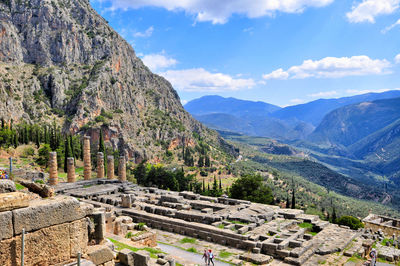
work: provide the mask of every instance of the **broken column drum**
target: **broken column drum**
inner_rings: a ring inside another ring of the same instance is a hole
[[[70,183],[72,183],[76,181],[75,168],[75,164],[74,159],[73,157],[69,157],[68,159],[67,157],[67,181]]]
[[[119,159],[118,175],[118,179],[121,181],[126,181],[126,163],[124,155],[123,157],[122,155]]]
[[[57,153],[55,152],[50,152],[49,155],[49,169],[50,173],[49,180],[50,185],[57,185],[58,183],[58,172],[57,157]]]
[[[107,178],[110,179],[114,179],[114,157],[112,156],[107,156]]]
[[[102,152],[98,152],[97,157],[97,178],[104,178],[104,156]]]
[[[90,136],[85,136],[84,139],[83,148],[83,152],[84,170],[84,179],[87,180],[91,178],[91,166],[90,141]]]

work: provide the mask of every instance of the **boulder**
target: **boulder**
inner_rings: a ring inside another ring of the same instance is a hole
[[[143,250],[140,250],[134,253],[134,266],[148,266],[149,264],[150,257],[148,252]]]
[[[111,250],[111,249],[104,245],[97,245],[93,246],[89,246],[88,249],[87,254],[90,259],[94,264],[98,265],[106,263],[113,260],[114,258],[113,254]]]
[[[5,179],[1,179],[0,182],[0,193],[3,193],[16,192],[16,187],[14,182],[10,180]]]
[[[54,196],[54,189],[51,187],[47,185],[33,182],[31,181],[21,181],[20,183],[24,186],[28,188],[29,191],[40,195],[43,198],[48,198]]]
[[[120,263],[127,266],[133,266],[134,264],[134,252],[129,249],[123,249],[118,253],[117,257]]]

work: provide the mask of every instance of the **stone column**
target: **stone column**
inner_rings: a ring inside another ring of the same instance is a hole
[[[67,160],[67,182],[72,183],[76,181],[75,169],[75,165],[74,158],[72,157],[68,157]]]
[[[57,153],[55,152],[50,152],[49,157],[49,173],[50,171],[49,181],[50,185],[57,185],[58,183],[58,170],[57,157]]]
[[[97,157],[97,178],[104,178],[104,156],[102,152],[98,152]]]
[[[90,143],[90,136],[84,136],[83,151],[84,170],[84,180],[88,180],[91,179],[91,162]]]
[[[107,156],[107,178],[110,179],[114,179],[114,158],[111,154],[111,156]]]
[[[126,163],[125,158],[124,156],[120,156],[119,161],[118,173],[118,177],[119,181],[126,181]]]

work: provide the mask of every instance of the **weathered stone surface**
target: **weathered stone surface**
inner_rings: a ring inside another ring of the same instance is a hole
[[[258,265],[271,263],[270,262],[273,260],[273,257],[267,255],[250,253],[245,253],[240,255],[240,259],[245,261],[247,262],[251,262]]]
[[[0,179],[0,193],[4,193],[15,192],[16,190],[15,183],[13,181],[9,180],[2,179],[1,181]]]
[[[10,211],[6,211],[8,212],[0,212],[0,240],[7,239],[13,237],[13,231],[12,216],[12,212]]]
[[[71,249],[70,254],[71,257],[76,257],[79,251],[81,254],[85,254],[87,252],[88,234],[88,224],[86,219],[85,218],[80,220],[72,222],[69,229]]]
[[[148,266],[149,264],[150,257],[148,252],[143,250],[140,250],[134,253],[134,266]]]
[[[57,153],[55,152],[50,152],[49,157],[49,170],[50,174],[49,179],[49,184],[53,186],[58,184],[58,172],[57,157]]]
[[[70,257],[71,244],[70,237],[70,224],[68,223],[43,228],[34,232],[27,233],[25,236],[25,265],[55,265],[68,260]],[[0,261],[2,266],[9,266],[20,265],[21,255],[21,234],[16,237],[0,241]]]
[[[19,192],[11,192],[9,193],[1,193],[0,196],[0,212],[5,211],[21,208],[23,208],[29,206],[29,195],[25,193]]]
[[[112,252],[107,246],[103,245],[96,245],[94,246],[89,246],[87,252],[87,254],[90,259],[93,263],[97,265],[105,263],[113,260],[114,257]]]
[[[85,259],[81,259],[80,265],[83,266],[97,266],[92,262],[90,261]],[[77,262],[73,262],[65,265],[63,266],[77,266]]]
[[[62,196],[58,196],[51,199],[32,201],[29,207],[15,210],[13,210],[14,222],[14,234],[21,234],[23,227],[28,232],[36,230],[41,228],[73,221],[78,220],[86,216],[85,211],[81,209],[78,201],[74,198]]]
[[[119,252],[117,256],[118,260],[124,265],[129,266],[134,266],[134,259],[133,254],[134,252],[128,249],[124,249],[120,251]]]
[[[31,181],[25,181],[25,180],[20,182],[23,186],[27,187],[29,191],[40,195],[42,198],[46,198],[54,196],[54,189],[51,187],[45,184],[36,183]]]

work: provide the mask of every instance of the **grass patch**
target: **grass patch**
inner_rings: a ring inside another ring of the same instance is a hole
[[[197,253],[197,250],[193,247],[189,248],[186,250],[193,253]]]
[[[384,247],[385,246],[387,245],[385,244],[389,242],[392,247],[393,243],[393,239],[384,238],[381,243]]]
[[[181,241],[180,239],[180,243],[185,244],[185,243],[189,243],[193,244],[196,243],[196,239],[192,238],[188,238],[187,237],[183,238]]]
[[[125,238],[126,238],[130,239],[132,236],[133,235],[132,232],[128,232],[125,236]]]
[[[221,224],[217,226],[218,228],[223,229],[225,228],[224,224]]]
[[[304,223],[306,222],[298,224],[299,227],[302,228],[312,229],[313,227],[314,226],[310,223]]]
[[[227,251],[220,251],[219,253],[219,257],[225,259],[223,258],[227,258],[233,255],[233,254]]]
[[[319,260],[318,259],[318,264],[321,265],[325,264],[326,262],[326,260],[321,260],[323,261]]]
[[[308,232],[313,236],[317,235],[317,232]]]
[[[89,184],[88,185],[84,185],[83,188],[88,188],[94,185]]]
[[[246,225],[249,223],[234,220],[228,220],[226,221],[233,224],[237,224]]]
[[[119,251],[126,248],[131,250],[134,252],[141,250],[144,250],[149,252],[150,253],[150,257],[153,258],[157,259],[159,257],[156,255],[162,253],[167,254],[164,252],[160,251],[160,250],[148,247],[142,248],[136,248],[120,242],[111,238],[107,238],[115,245],[115,249]]]
[[[16,188],[17,190],[21,190],[25,188],[24,186],[18,183],[15,183]]]

